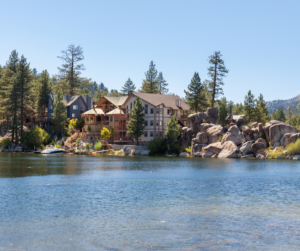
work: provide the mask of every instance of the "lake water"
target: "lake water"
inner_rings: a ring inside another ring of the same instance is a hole
[[[21,153],[0,153],[0,250],[222,250],[299,250],[300,242],[300,161],[276,160],[216,159],[152,157],[125,157],[65,156],[61,155],[45,156]]]

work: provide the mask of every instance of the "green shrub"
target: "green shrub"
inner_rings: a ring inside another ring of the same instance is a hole
[[[181,150],[181,146],[176,142],[177,143],[168,145],[168,153],[171,154],[176,153],[174,154],[179,154]]]
[[[44,145],[48,143],[50,140],[50,135],[48,134],[42,129],[36,126],[31,129],[31,130],[24,132],[23,133],[20,140],[23,146],[30,149],[34,149],[34,147],[41,147],[42,143]]]
[[[300,139],[296,139],[298,140],[294,143],[290,143],[287,147],[286,145],[286,150],[288,155],[293,155],[299,152],[300,152]]]
[[[183,152],[191,153],[191,147],[187,148],[185,148],[184,147]]]
[[[90,150],[90,144],[88,143],[86,143],[85,148],[88,150]]]
[[[156,137],[150,141],[148,147],[149,150],[152,155],[157,154],[165,154],[168,148],[167,147],[166,141],[160,137]]]
[[[55,143],[53,139],[50,143],[50,145],[53,145],[54,147]]]
[[[47,148],[42,144],[41,143],[40,148],[43,150]]]
[[[266,152],[266,154],[270,154],[270,158],[272,159],[276,159],[279,155],[280,156],[284,155],[284,148],[282,147],[277,147],[276,151],[272,150],[269,150],[269,148]]]
[[[79,147],[80,142],[81,138],[78,137],[75,142],[76,142],[76,146]]]
[[[87,127],[87,131],[90,132],[91,132],[91,128],[89,124]]]
[[[103,147],[101,142],[97,141],[95,145],[94,144],[94,149],[97,151],[101,150]]]
[[[5,138],[1,140],[0,143],[0,147],[12,145],[10,144],[12,143],[10,138]]]
[[[58,145],[55,145],[56,148],[60,148],[60,145],[56,144]]]

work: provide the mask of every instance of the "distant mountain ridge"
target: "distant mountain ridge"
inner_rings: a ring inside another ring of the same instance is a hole
[[[280,100],[268,101],[266,106],[269,111],[272,112],[273,109],[277,110],[280,107],[284,109],[285,110],[287,110],[288,107],[291,107],[293,111],[297,106],[300,102],[300,93],[299,95],[293,98],[286,100]]]

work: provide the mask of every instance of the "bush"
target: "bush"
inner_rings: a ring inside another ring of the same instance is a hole
[[[87,128],[88,132],[91,132],[91,128],[89,124]]]
[[[276,159],[279,155],[280,156],[284,155],[284,148],[282,147],[278,147],[276,150],[276,151],[268,149],[266,152],[266,154],[270,154],[270,158],[272,159]]]
[[[101,132],[101,136],[105,139],[108,139],[110,136],[110,131],[108,129],[104,127]]]
[[[191,147],[187,148],[185,148],[184,147],[183,152],[191,153]]]
[[[60,145],[55,145],[56,148],[60,148]]]
[[[42,144],[46,145],[50,140],[50,135],[48,134],[42,129],[36,126],[31,129],[31,130],[24,132],[23,133],[20,140],[23,146],[30,149],[34,149],[34,147],[41,147]]]
[[[54,147],[55,143],[53,139],[50,143],[50,145],[53,145]]]
[[[148,148],[149,150],[152,155],[157,154],[165,154],[165,153],[167,150],[167,145],[165,140],[160,137],[155,137],[154,139],[149,142]]]
[[[72,130],[73,129],[77,129],[78,125],[78,121],[77,118],[75,119],[71,119],[69,122],[69,123],[68,127]]]
[[[78,125],[77,123],[78,127],[83,128],[85,124],[85,120],[82,118],[78,121]]]
[[[86,143],[85,148],[88,150],[90,150],[90,144],[88,143]]]
[[[294,143],[290,143],[287,147],[286,145],[286,150],[288,155],[293,155],[299,152],[300,152],[300,139],[296,139],[298,140]]]
[[[77,138],[75,142],[76,142],[76,146],[79,147],[80,142],[81,138]]]
[[[179,154],[181,150],[181,146],[176,142],[177,143],[168,145],[168,153],[171,154],[176,153],[174,154]]]
[[[97,141],[95,145],[94,144],[94,149],[97,151],[101,150],[102,149],[103,149],[102,143],[98,141]]]
[[[10,138],[5,138],[1,140],[0,143],[0,147],[8,146],[12,144],[10,143],[12,143]]]

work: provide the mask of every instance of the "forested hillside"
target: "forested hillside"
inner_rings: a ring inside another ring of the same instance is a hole
[[[279,107],[284,108],[282,109],[287,110],[288,107],[291,107],[293,113],[296,114],[300,114],[300,93],[299,95],[291,99],[285,100],[276,100],[267,102],[267,109],[271,112],[272,112],[274,108],[275,112]]]

